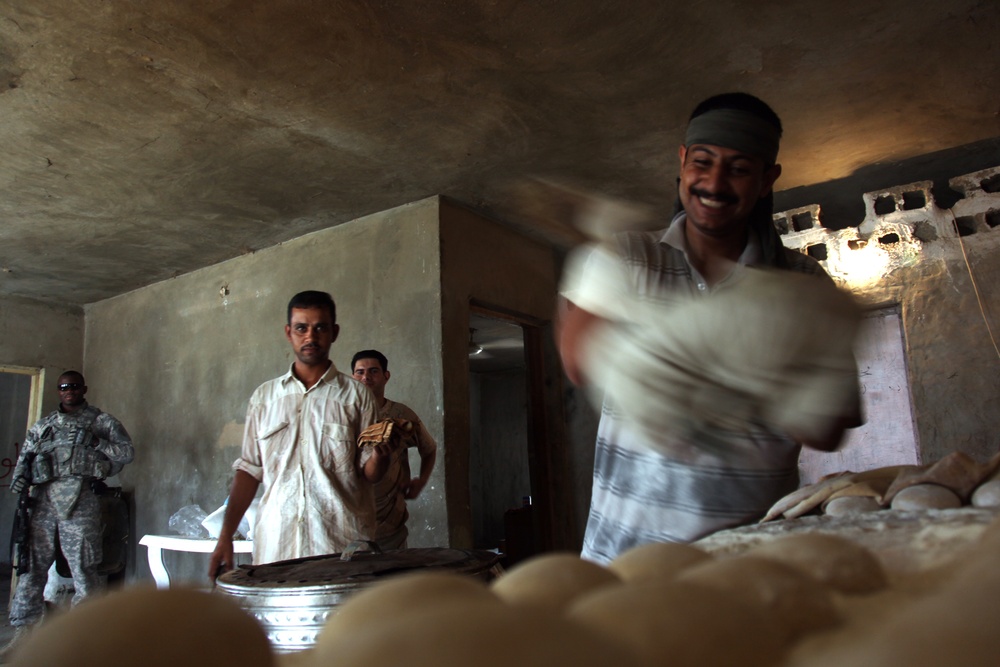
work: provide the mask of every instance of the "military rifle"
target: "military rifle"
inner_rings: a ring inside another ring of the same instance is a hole
[[[12,530],[11,545],[11,561],[19,577],[30,570],[30,541],[29,537],[31,500],[30,493],[31,485],[29,481],[20,492]],[[24,465],[23,470],[30,476],[35,453],[25,453],[24,458]]]

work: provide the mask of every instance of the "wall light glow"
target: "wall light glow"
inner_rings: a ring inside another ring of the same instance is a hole
[[[891,255],[879,243],[872,241],[853,241],[848,244],[843,245],[837,253],[829,258],[827,264],[829,273],[834,276],[843,279],[852,290],[868,288],[879,282],[887,273],[893,262]]]

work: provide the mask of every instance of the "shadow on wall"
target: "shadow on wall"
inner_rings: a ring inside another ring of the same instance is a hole
[[[1000,138],[994,138],[897,162],[870,165],[858,170],[846,178],[775,192],[775,211],[794,209],[818,203],[822,206],[824,228],[836,230],[859,225],[864,221],[866,212],[862,194],[870,191],[890,188],[899,184],[925,180],[933,181],[932,193],[937,204],[943,208],[950,208],[963,196],[949,186],[948,181],[957,174],[964,174],[997,166],[997,157],[1000,153]]]

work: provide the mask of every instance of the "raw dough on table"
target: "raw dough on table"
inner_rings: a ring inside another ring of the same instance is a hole
[[[687,569],[678,575],[678,581],[701,585],[737,595],[762,606],[791,641],[806,634],[834,626],[840,621],[830,590],[809,575],[789,564],[754,556],[714,559]]]
[[[688,568],[713,558],[709,553],[688,544],[664,542],[665,543],[650,543],[634,547],[618,555],[607,567],[625,582],[634,582],[654,579],[669,580]]]
[[[621,579],[612,570],[593,562],[582,559],[577,554],[556,552],[533,557],[518,564],[490,584],[491,591],[503,601],[513,605],[525,606],[554,611],[562,610],[576,597],[600,587],[621,585]]]
[[[748,604],[743,598],[691,583],[655,581],[635,583],[602,589],[581,597],[570,606],[567,612],[568,618],[585,625],[595,633],[600,633],[636,649],[645,667],[704,667],[708,665],[738,665],[742,667],[776,666],[786,644],[780,630],[759,605]]]
[[[904,488],[895,495],[891,502],[891,508],[896,510],[954,509],[962,506],[962,501],[953,491],[945,487],[930,483],[914,485]]]
[[[887,577],[879,561],[872,552],[851,540],[823,533],[803,533],[788,535],[762,543],[750,549],[746,554],[773,559],[795,566],[836,591],[850,594],[871,592],[884,588],[887,584]]]

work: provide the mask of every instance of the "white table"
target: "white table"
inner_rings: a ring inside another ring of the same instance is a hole
[[[148,563],[158,589],[169,588],[170,583],[169,576],[162,559],[162,550],[167,550],[198,553],[213,553],[218,540],[188,537],[179,535],[161,535],[147,534],[140,539],[139,544],[147,547]],[[252,541],[245,540],[233,540],[234,553],[252,553]]]

